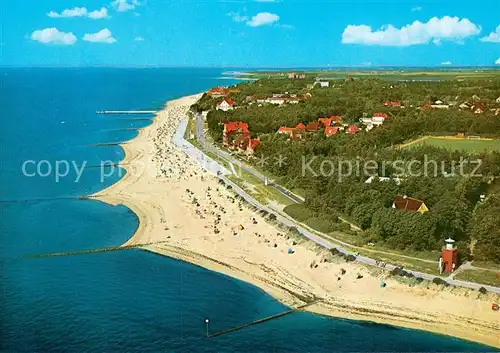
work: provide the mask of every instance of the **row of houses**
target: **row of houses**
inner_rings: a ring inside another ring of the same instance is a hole
[[[223,145],[228,148],[240,151],[250,155],[254,153],[256,147],[261,143],[259,139],[252,139],[250,136],[250,132],[247,123],[241,122],[236,122],[220,121],[224,125],[223,134]]]
[[[291,140],[295,140],[304,138],[307,133],[317,133],[322,127],[324,130],[324,134],[328,137],[336,135],[341,131],[344,131],[348,134],[354,134],[360,132],[359,126],[352,124],[351,125],[342,123],[342,118],[339,116],[332,116],[328,118],[321,118],[316,122],[310,122],[305,125],[302,123],[297,124],[295,127],[281,127],[277,130],[277,134],[288,135]]]
[[[276,105],[291,104],[297,104],[304,101],[308,99],[312,96],[309,92],[303,95],[295,94],[290,94],[287,92],[280,94],[274,94],[266,96],[250,96],[246,98],[246,100],[250,106],[255,103],[260,104],[272,104]]]

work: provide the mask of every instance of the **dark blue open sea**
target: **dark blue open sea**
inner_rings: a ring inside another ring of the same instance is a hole
[[[53,68],[3,69],[0,73],[0,352],[104,351],[205,352],[415,352],[419,351],[460,352],[493,351],[487,347],[452,338],[411,330],[330,318],[304,313],[299,313],[216,338],[205,339],[204,318],[211,318],[211,330],[227,328],[285,310],[282,305],[256,287],[192,265],[138,250],[47,258],[26,258],[30,254],[69,251],[120,245],[133,234],[137,226],[137,218],[128,208],[75,198],[100,190],[120,179],[119,171],[101,181],[101,168],[92,168],[108,160],[119,162],[124,156],[120,146],[91,146],[95,144],[125,141],[134,137],[138,128],[148,125],[150,120],[131,120],[123,116],[95,115],[97,109],[157,109],[167,100],[201,91],[213,86],[232,82],[218,80],[224,70],[212,69],[163,69]],[[39,171],[44,175],[62,159],[79,166],[86,160],[87,166],[77,183],[74,168],[57,182],[54,173],[45,176],[24,176],[22,169],[23,163],[30,160],[25,169],[26,175],[33,175],[36,170],[35,164],[42,160]]]

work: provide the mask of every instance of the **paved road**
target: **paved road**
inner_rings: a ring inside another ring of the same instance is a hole
[[[329,249],[335,248],[344,254],[352,254],[352,252],[344,248],[335,245],[323,238],[309,231],[293,221],[280,215],[273,210],[261,204],[249,195],[236,184],[229,180],[226,175],[231,174],[228,170],[215,161],[208,157],[202,152],[184,139],[184,133],[188,122],[187,118],[182,120],[173,138],[173,142],[179,147],[183,149],[187,155],[196,160],[203,168],[217,176],[227,184],[231,186],[236,193],[258,209],[263,210],[275,216],[277,221],[286,226],[296,228],[303,236],[319,245]],[[479,290],[482,286],[489,291],[500,294],[500,288],[492,286],[457,280],[445,277],[441,277],[415,271],[404,269],[408,272],[411,273],[416,277],[431,281],[437,277],[452,285]],[[356,258],[359,262],[372,266],[380,268],[378,261],[367,257],[358,255]],[[390,264],[386,264],[385,269],[392,270],[397,266]]]

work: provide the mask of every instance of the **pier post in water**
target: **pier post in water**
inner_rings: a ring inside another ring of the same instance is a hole
[[[209,322],[210,322],[208,318],[205,319],[206,327],[206,335],[208,339],[209,336]]]

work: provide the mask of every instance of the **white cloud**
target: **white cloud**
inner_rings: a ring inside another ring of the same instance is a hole
[[[53,11],[51,11],[46,15],[52,18],[60,18],[83,17],[88,17],[92,19],[100,19],[108,17],[108,13],[107,9],[103,7],[99,10],[95,10],[90,12],[88,12],[87,8],[83,7],[77,7],[70,9],[65,9],[60,13]]]
[[[413,12],[417,12],[422,10],[422,7],[418,6],[414,7],[410,10]]]
[[[250,20],[246,22],[246,24],[252,27],[256,27],[264,25],[269,25],[275,23],[280,20],[278,15],[267,12],[261,12],[263,13],[259,13],[251,18]]]
[[[442,62],[441,65],[452,65],[452,62],[450,61],[444,61],[446,62]]]
[[[88,34],[84,34],[83,40],[86,41],[94,43],[107,43],[109,44],[117,42],[117,41],[112,35],[111,31],[110,31],[106,28],[96,33]]]
[[[46,44],[69,45],[74,44],[77,40],[76,36],[73,33],[69,32],[68,33],[59,31],[57,28],[46,28],[42,30],[35,30],[31,35],[31,39],[38,42]]]
[[[138,0],[114,0],[111,4],[117,11],[122,12],[132,10],[139,6],[140,4]]]
[[[486,42],[500,43],[500,25],[498,26],[497,26],[494,32],[492,32],[487,36],[480,39],[481,41]]]
[[[136,36],[134,39],[134,41],[144,41],[144,38],[140,36]]]
[[[500,65],[500,56],[495,62],[495,64]]]
[[[347,44],[360,44],[373,45],[396,46],[407,46],[421,44],[427,44],[431,42],[438,44],[444,40],[450,40],[459,42],[467,37],[480,33],[481,27],[476,25],[466,18],[460,19],[456,17],[445,16],[441,18],[434,17],[425,23],[416,21],[401,28],[397,28],[391,25],[386,25],[375,31],[369,26],[365,25],[348,25],[345,29],[342,35],[342,43]]]
[[[60,14],[54,11],[50,11],[47,15],[52,18],[62,18],[79,17],[83,17],[87,15],[87,9],[84,7],[75,7],[71,9],[67,9],[63,10]]]
[[[102,7],[100,10],[96,10],[89,13],[88,16],[89,18],[94,19],[100,19],[107,18],[108,16],[108,11],[106,8]]]

